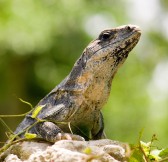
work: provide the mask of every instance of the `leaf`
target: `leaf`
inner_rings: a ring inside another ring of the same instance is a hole
[[[31,133],[25,133],[25,135],[24,135],[26,139],[32,139],[36,137],[38,135]]]
[[[159,155],[162,150],[154,149],[156,150],[152,150],[148,157],[149,157],[150,160],[153,160],[157,161],[162,159]]]
[[[91,154],[92,152],[91,148],[89,147],[86,148],[82,151],[86,154]]]
[[[146,143],[142,141],[140,141],[141,146],[145,154],[148,156],[150,152],[151,142]]]
[[[130,157],[129,160],[129,162],[139,162],[139,160],[138,160],[134,157]]]
[[[161,157],[159,155],[162,150],[154,149],[156,150],[151,150],[151,146],[152,142],[144,143],[146,142],[140,141],[141,146],[147,158],[151,159],[149,160],[153,160],[157,161],[161,159]]]
[[[164,157],[168,157],[168,148],[161,150],[161,153],[160,151],[159,156],[163,158]]]
[[[132,150],[131,157],[130,156],[128,161],[131,162],[138,162],[143,161],[143,154],[142,153],[137,146],[132,146]]]
[[[31,115],[32,118],[36,118],[39,113],[44,106],[45,108],[45,105],[38,105],[32,113],[32,117]]]

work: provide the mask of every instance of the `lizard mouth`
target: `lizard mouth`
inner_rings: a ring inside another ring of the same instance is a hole
[[[141,30],[139,28],[135,28],[133,32],[128,34],[122,37],[124,38],[122,40],[111,43],[112,44],[114,44],[112,45],[119,43],[120,41],[120,46],[116,46],[115,50],[111,52],[110,57],[114,57],[112,58],[115,59],[115,66],[117,66],[121,62],[127,58],[131,50],[135,47],[139,40],[141,35]]]
[[[114,56],[114,52],[113,55],[113,59],[115,57],[115,67],[116,66],[117,66],[122,62],[128,57],[129,53],[135,46],[138,42],[138,39],[135,39],[131,42],[126,42],[127,46],[126,44],[125,48],[121,48],[120,50],[115,53],[115,56]]]
[[[115,56],[123,58],[126,58],[131,50],[133,49],[138,42],[140,38],[141,34],[141,31],[139,27],[137,26],[133,26],[132,29],[133,30],[129,33],[123,34],[122,37],[123,37],[122,39],[112,43],[115,44],[119,43],[121,45],[117,46],[116,45],[115,52]]]
[[[134,48],[137,43],[138,43],[139,39],[138,40],[136,36],[135,38],[127,38],[129,39],[123,42],[124,46],[123,44],[124,47],[120,46],[117,48],[116,47],[116,51],[115,56],[120,57],[126,58],[131,50]]]

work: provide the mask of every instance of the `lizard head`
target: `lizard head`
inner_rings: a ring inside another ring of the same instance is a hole
[[[129,53],[135,46],[139,40],[140,38],[141,32],[138,26],[132,25],[124,25],[126,26],[121,26],[116,28],[108,29],[101,32],[97,39],[93,40],[85,49],[83,53],[79,59],[76,62],[68,78],[70,78],[69,79],[66,84],[69,88],[71,84],[73,88],[74,87],[77,87],[77,83],[80,85],[90,84],[90,80],[94,80],[91,82],[95,85],[94,81],[98,83],[103,83],[103,81],[110,83],[113,77],[117,71],[118,69],[126,59]]]
[[[86,68],[94,70],[93,71],[93,72],[105,69],[109,68],[113,70],[113,72],[117,71],[118,67],[124,62],[127,57],[129,53],[135,46],[139,40],[140,38],[141,32],[138,26],[132,25],[124,25],[126,26],[121,26],[116,28],[108,29],[101,32],[98,38],[90,43],[84,51],[83,56],[83,60],[85,63]]]

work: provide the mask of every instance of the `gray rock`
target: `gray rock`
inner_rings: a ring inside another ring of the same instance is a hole
[[[89,161],[94,162],[117,162],[121,161],[122,162],[126,161],[127,155],[129,152],[129,148],[127,144],[121,143],[119,142],[106,139],[102,139],[104,140],[86,141],[62,140],[61,140],[54,143],[54,144],[42,142],[30,142],[26,141],[18,143],[10,147],[7,151],[7,155],[4,161],[7,162],[77,162],[75,161],[85,162]]]

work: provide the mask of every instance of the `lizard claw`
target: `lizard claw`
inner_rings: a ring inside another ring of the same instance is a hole
[[[67,133],[58,133],[55,139],[58,140],[72,140],[83,141],[86,140],[82,137],[78,135]]]

